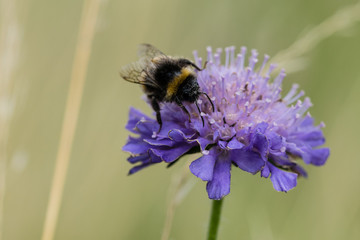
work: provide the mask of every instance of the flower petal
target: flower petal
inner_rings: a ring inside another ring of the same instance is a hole
[[[290,167],[291,171],[298,174],[300,176],[307,178],[308,174],[307,176],[307,173],[303,167],[297,164],[295,165]]]
[[[227,147],[229,149],[242,149],[244,146],[244,144],[240,142],[234,137],[231,141],[228,142]]]
[[[258,153],[251,150],[246,149],[243,149],[239,150],[233,150],[230,152],[231,156],[231,160],[241,169],[250,173],[254,174],[261,170],[265,163],[261,156]]]
[[[329,156],[330,152],[329,148],[325,148],[313,149],[309,146],[304,145],[302,146],[298,146],[292,143],[288,143],[290,144],[287,144],[287,149],[288,149],[290,153],[294,154],[294,155],[302,157],[303,161],[307,164],[312,164],[318,166],[324,165],[326,161]]]
[[[269,142],[269,145],[270,149],[275,150],[280,150],[284,145],[284,138],[276,133],[275,132],[271,132],[267,134],[266,135],[266,136]]]
[[[226,149],[227,142],[225,141],[219,140],[218,142],[218,146],[222,149]]]
[[[254,135],[252,141],[252,146],[257,149],[260,155],[264,161],[266,161],[268,152],[269,152],[269,144],[267,139],[265,135],[258,133]]]
[[[262,123],[257,124],[254,130],[255,133],[259,133],[264,134],[266,130],[269,125],[269,124],[265,122],[260,122]]]
[[[147,152],[148,149],[150,148],[148,143],[144,142],[142,139],[129,136],[128,139],[127,143],[123,146],[122,150],[128,152],[132,154],[139,154]]]
[[[302,133],[304,134],[298,136],[298,139],[303,141],[310,145],[310,146],[315,147],[322,145],[325,143],[325,139],[321,130],[316,129],[316,130],[311,131],[307,132]]]
[[[200,144],[201,151],[204,151],[208,145],[212,143],[212,141],[206,138],[200,137],[199,136],[196,140],[192,140],[198,142],[199,146]]]
[[[279,169],[270,163],[268,162],[267,164],[269,168],[271,173],[270,180],[272,181],[274,189],[278,191],[282,191],[286,192],[290,190],[296,186],[297,184],[297,176],[299,176],[295,173],[283,171],[284,170]]]
[[[190,166],[190,171],[196,176],[205,181],[211,181],[213,177],[213,173],[215,162],[215,157],[212,153],[212,151],[209,151],[211,152],[207,155],[204,155],[191,163]]]
[[[197,143],[195,142],[193,143],[188,144],[186,143],[182,144],[178,144],[176,147],[166,148],[168,147],[160,148],[155,148],[151,150],[155,153],[153,154],[155,154],[163,159],[167,163],[175,161],[187,152],[193,147],[197,145]]]
[[[183,142],[189,140],[192,136],[193,138],[194,134],[186,135],[185,133],[178,129],[172,129],[174,130],[170,130],[168,134],[169,138],[173,141],[178,142]]]
[[[152,136],[152,134],[158,130],[159,125],[154,121],[142,120],[137,123],[135,128],[137,132],[144,136],[148,136],[148,137]]]
[[[209,198],[212,199],[218,200],[222,198],[230,193],[230,183],[231,173],[230,175],[231,167],[231,161],[227,156],[223,156],[220,154],[216,161],[214,169],[213,176],[212,180],[207,183],[207,190]]]
[[[134,164],[134,163],[147,161],[150,157],[148,153],[144,153],[146,154],[142,154],[138,156],[131,156],[127,159],[130,163]]]
[[[303,120],[300,126],[301,128],[312,127],[313,127],[314,122],[313,118],[309,115],[306,115]]]
[[[133,129],[135,129],[136,125],[139,121],[143,119],[144,120],[153,120],[138,110],[132,107],[131,107],[129,111],[129,119],[127,124],[125,128],[130,131],[134,133],[137,132]]]
[[[304,162],[309,162],[314,165],[316,166],[320,166],[324,165],[330,153],[330,149],[328,148],[320,148],[318,149],[311,149],[311,150],[306,152],[303,157],[304,158]]]
[[[141,170],[146,167],[151,165],[151,163],[143,163],[141,164],[131,168],[128,173],[128,175],[131,175]]]
[[[139,158],[135,157],[132,159],[128,159],[129,162],[135,161],[136,162],[141,161],[141,164],[138,165],[130,169],[131,170],[127,173],[130,175],[135,173],[144,168],[154,164],[159,163],[162,161],[159,157],[153,154],[152,151],[148,151],[150,152],[143,155],[138,157]]]
[[[147,139],[143,139],[143,141],[153,146],[166,146],[171,147],[175,145],[175,142],[170,139],[163,139],[149,138],[145,138]]]
[[[324,144],[325,143],[325,139],[321,130],[319,129],[312,128],[310,131],[300,131],[295,133],[290,136],[289,137],[289,141],[292,142],[298,143],[301,142],[305,143],[312,147],[316,147]]]
[[[262,170],[261,171],[261,177],[263,177],[268,178],[270,174],[270,170],[268,166],[268,164],[265,164]]]

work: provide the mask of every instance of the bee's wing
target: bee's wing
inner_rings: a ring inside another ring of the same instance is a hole
[[[122,67],[119,72],[120,76],[126,81],[142,85],[149,86],[156,88],[160,88],[157,83],[148,76],[146,69],[148,68],[148,64],[146,60],[144,59],[140,59],[139,61],[131,63]]]
[[[155,47],[150,44],[140,44],[138,50],[138,56],[141,58],[152,59],[158,56],[167,56]]]

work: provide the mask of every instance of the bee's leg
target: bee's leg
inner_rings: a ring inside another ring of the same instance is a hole
[[[204,119],[202,115],[201,116],[201,111],[198,105],[197,101],[195,101],[195,104],[197,108],[202,121],[203,127],[204,127]]]
[[[177,105],[181,107],[184,112],[188,115],[189,121],[190,122],[191,122],[191,118],[190,114],[183,104],[182,103],[181,101],[176,101]]]
[[[154,98],[156,97],[152,96],[150,97],[151,103],[151,105],[153,109],[156,113],[157,122],[158,122],[160,126],[158,132],[156,133],[159,133],[161,131],[162,127],[162,121],[160,111],[160,107],[158,101]]]
[[[213,103],[211,99],[208,95],[208,94],[204,92],[200,92],[200,93],[205,95],[211,104],[213,113],[215,110],[214,104]]]

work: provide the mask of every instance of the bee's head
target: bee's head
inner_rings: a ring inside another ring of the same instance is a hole
[[[178,100],[183,101],[191,102],[191,103],[195,102],[198,98],[201,92],[200,93],[200,88],[198,82],[197,83],[197,78],[195,74],[190,74],[183,83],[178,90],[177,95]]]

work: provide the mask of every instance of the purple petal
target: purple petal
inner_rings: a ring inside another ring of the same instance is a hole
[[[262,134],[255,134],[253,137],[252,146],[258,150],[263,160],[266,161],[269,148],[269,144],[267,138]]]
[[[194,141],[198,142],[199,146],[200,144],[201,151],[204,151],[208,145],[212,143],[212,141],[206,138],[200,137],[199,137],[195,140]]]
[[[165,138],[168,138],[168,134],[171,130],[175,129],[179,129],[180,127],[178,123],[176,122],[163,122],[163,125],[161,131],[157,133],[157,137],[158,136]]]
[[[129,111],[129,119],[127,124],[125,128],[130,131],[134,133],[137,132],[133,130],[135,129],[137,123],[142,119],[151,121],[152,119],[147,116],[138,110],[132,107],[131,107]]]
[[[268,159],[269,158],[283,158],[288,159],[288,156],[286,152],[285,151],[283,152],[279,150],[275,150],[269,149]]]
[[[303,121],[294,133],[290,134],[289,139],[289,141],[298,144],[300,143],[308,145],[312,147],[316,147],[321,145],[325,143],[325,139],[321,130],[319,126],[313,126],[314,122],[313,118],[309,115],[307,115],[303,120]]]
[[[283,137],[274,132],[270,132],[270,133],[266,135],[267,139],[268,139],[270,148],[273,150],[280,150],[284,145]]]
[[[261,156],[257,153],[251,150],[243,149],[239,150],[233,150],[230,152],[231,156],[231,160],[241,169],[250,173],[254,174],[261,170],[265,163]]]
[[[329,156],[330,152],[329,148],[325,148],[313,149],[309,146],[302,146],[298,147],[298,146],[292,143],[288,143],[290,144],[287,144],[287,149],[288,149],[290,153],[294,154],[294,155],[302,157],[303,161],[307,164],[312,164],[318,166],[320,166],[324,164]]]
[[[241,139],[242,138],[247,138],[249,134],[249,128],[244,128],[240,130],[236,133],[236,137]]]
[[[182,131],[178,129],[174,129],[174,130],[169,131],[168,135],[170,139],[176,142],[183,142],[189,139],[195,135],[193,134],[189,135],[185,135]]]
[[[213,136],[213,140],[214,142],[218,140],[220,138],[220,134],[219,130],[215,130]]]
[[[307,178],[308,174],[307,176],[307,173],[304,168],[297,164],[295,165],[290,168],[292,172],[296,173],[300,176],[302,176],[306,178]]]
[[[148,153],[143,154],[138,156],[131,156],[127,159],[130,163],[134,164],[134,163],[147,161],[150,157]]]
[[[231,141],[228,142],[227,147],[229,149],[242,149],[244,146],[244,144],[240,142],[234,137]]]
[[[146,121],[140,121],[137,123],[135,128],[139,134],[146,136],[152,136],[153,133],[158,131],[159,126],[157,122],[153,121],[149,121],[145,120]]]
[[[264,122],[260,122],[262,123],[257,124],[254,130],[255,133],[259,133],[264,134],[268,126],[268,123]]]
[[[226,149],[227,142],[225,141],[219,140],[218,142],[218,146],[222,149]]]
[[[143,169],[144,168],[154,164],[157,163],[162,162],[160,161],[158,162],[145,162],[140,165],[138,165],[134,167],[129,170],[128,174],[131,175]]]
[[[184,122],[188,121],[188,117],[186,114],[180,107],[173,103],[169,103],[171,104],[164,105],[164,107],[162,110],[163,121],[164,123],[171,122],[177,122],[183,124],[184,124]]]
[[[209,155],[204,155],[191,163],[190,166],[190,171],[196,176],[205,181],[211,181],[213,177],[213,173],[215,162],[215,157],[217,157],[213,155],[211,151],[210,151]]]
[[[303,120],[300,126],[302,128],[309,127],[313,127],[314,121],[312,117],[308,115],[306,115]]]
[[[129,173],[128,174],[130,175],[135,173],[139,171],[144,168],[154,164],[162,162],[161,161],[161,160],[158,156],[154,155],[150,150],[149,153],[150,154],[144,154],[144,159],[143,157],[142,163],[130,169]],[[136,160],[138,161],[141,159],[139,158]],[[128,160],[130,161],[130,157]],[[134,161],[134,159],[131,160]]]
[[[270,174],[270,170],[268,166],[267,165],[266,163],[261,171],[261,177],[263,177],[268,178]]]
[[[329,148],[321,148],[317,149],[312,149],[304,153],[304,162],[309,162],[314,165],[316,166],[320,166],[324,165],[330,153],[330,152]]]
[[[271,174],[270,179],[272,181],[274,189],[278,191],[282,191],[286,192],[290,190],[296,186],[297,184],[297,177],[298,175],[296,173],[288,172],[279,169],[270,163],[267,163],[270,169]]]
[[[127,143],[123,146],[122,150],[133,154],[140,154],[145,152],[150,148],[148,144],[141,139],[140,138],[136,138],[129,136],[128,139]]]
[[[212,180],[207,183],[207,190],[209,198],[212,199],[218,200],[222,198],[230,193],[230,182],[231,174],[230,176],[231,166],[231,161],[227,156],[223,156],[219,155],[219,156],[216,160]]]
[[[146,138],[148,139],[143,139],[143,141],[153,146],[165,146],[172,147],[175,143],[175,142],[169,139],[164,139],[150,138]]]
[[[324,144],[325,143],[325,139],[321,130],[313,130],[315,131],[306,132],[306,135],[305,133],[301,136],[299,136],[299,139],[304,141],[308,144],[313,147],[316,147]]]
[[[163,159],[166,163],[172,162],[176,160],[182,156],[184,154],[189,151],[192,147],[196,146],[197,143],[193,142],[195,143],[187,144],[178,144],[176,147],[172,148],[155,148],[151,150],[155,153],[153,154],[155,154]]]
[[[133,167],[129,170],[128,175],[131,175],[141,170],[146,167],[151,165],[151,163],[143,163],[143,164]]]
[[[303,142],[307,144],[312,147],[316,147],[324,144],[325,143],[325,139],[321,130],[317,129],[313,129],[310,131],[303,131],[293,134],[289,137],[289,141],[297,143],[298,142]]]
[[[290,161],[288,156],[286,155],[282,156],[276,155],[271,154],[270,159],[272,159],[273,163],[275,163],[275,165],[282,166],[293,166],[297,164],[292,161]]]
[[[206,121],[205,120],[205,125],[204,127],[200,118],[196,120],[194,120],[196,121],[192,120],[192,127],[198,132],[200,136],[205,136],[209,135],[210,131],[208,122]]]

